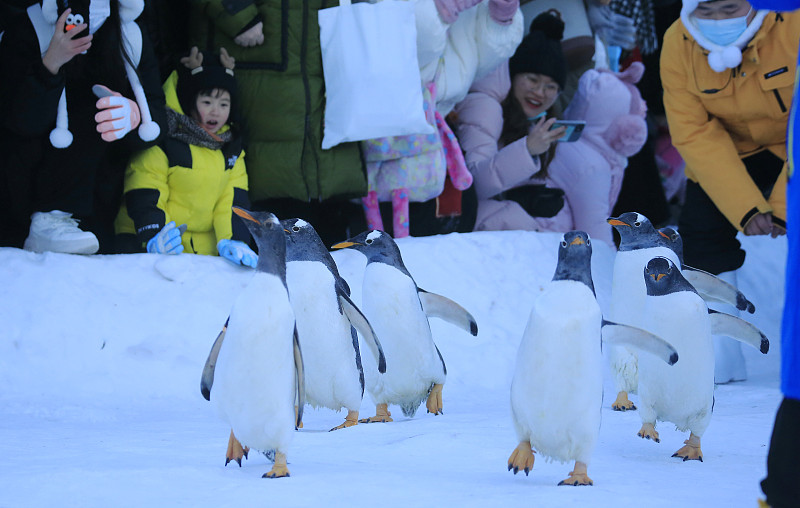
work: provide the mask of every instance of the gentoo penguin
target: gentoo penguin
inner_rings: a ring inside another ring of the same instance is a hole
[[[552,280],[534,302],[519,348],[511,389],[511,410],[519,444],[508,460],[508,469],[516,473],[521,470],[528,474],[534,463],[534,451],[561,462],[575,461],[574,470],[558,485],[592,485],[593,481],[588,477],[587,467],[599,433],[603,388],[601,340],[620,343],[647,350],[669,364],[677,362],[676,351],[664,341],[643,330],[603,320],[595,295],[591,272],[591,240],[583,230],[564,233],[558,252],[558,263]]]
[[[367,388],[376,406],[376,416],[361,421],[367,423],[393,421],[387,404],[398,404],[406,417],[412,417],[424,399],[429,413],[442,414],[442,390],[446,375],[445,363],[433,340],[427,316],[440,317],[477,335],[477,325],[473,317],[456,303],[442,296],[419,289],[403,263],[400,251],[391,236],[381,231],[372,230],[335,245],[333,249],[352,248],[366,255],[367,261],[363,280],[362,309],[382,343],[389,367],[383,375],[366,373]]]
[[[263,212],[251,212],[234,206],[233,211],[244,220],[258,246],[259,253],[258,262],[251,281],[237,297],[232,307],[226,328],[217,338],[204,368],[201,384],[220,413],[231,425],[232,431],[229,441],[229,454],[236,437],[244,445],[268,454],[274,450],[274,464],[272,470],[262,476],[270,478],[289,476],[286,460],[286,452],[296,426],[301,420],[304,403],[303,366],[294,315],[286,286],[286,245],[283,229],[274,214]],[[300,410],[295,414],[295,399]]]
[[[637,433],[640,437],[660,442],[655,426],[657,420],[673,422],[680,431],[690,430],[690,435],[683,447],[672,455],[687,460],[702,460],[701,438],[710,421],[714,402],[714,356],[711,333],[723,334],[746,343],[766,353],[769,347],[768,339],[751,324],[738,318],[708,309],[706,303],[684,277],[673,261],[664,257],[656,257],[647,262],[644,273],[647,294],[644,312],[650,324],[650,330],[675,346],[682,360],[674,367],[666,368],[646,355],[639,356],[639,412],[643,425]]]
[[[286,277],[290,300],[294,311],[299,339],[303,347],[303,356],[305,371],[306,402],[314,407],[322,406],[338,411],[345,407],[348,411],[345,421],[331,431],[358,424],[358,414],[364,391],[364,377],[356,328],[361,332],[367,346],[374,356],[379,372],[384,373],[386,368],[383,350],[368,321],[350,299],[350,288],[340,275],[333,259],[312,225],[301,219],[287,219],[281,221],[286,235]]]
[[[682,265],[682,244],[679,236],[673,229],[656,230],[644,215],[634,212],[629,212],[617,217],[611,217],[606,220],[619,232],[621,241],[614,265],[609,318],[617,322],[648,329],[647,323],[643,321],[642,310],[646,293],[641,271],[649,260],[657,256],[667,257],[686,271],[686,277],[695,287],[700,295],[709,301],[722,301],[753,312],[755,307],[736,288],[724,281],[706,272]],[[637,409],[628,398],[628,394],[637,392],[637,374],[636,353],[624,348],[610,347],[608,351],[611,368],[618,395],[611,408],[622,411]]]
[[[706,302],[717,302],[733,306],[740,311],[745,311],[751,314],[755,312],[755,307],[738,288],[719,277],[710,273],[687,265],[683,263],[683,248],[682,239],[677,231],[669,227],[665,227],[658,230],[664,244],[673,250],[680,261],[681,271],[684,277],[697,291]]]

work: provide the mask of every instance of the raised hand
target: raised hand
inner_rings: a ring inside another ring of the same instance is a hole
[[[526,143],[529,153],[533,156],[541,154],[547,151],[552,143],[558,140],[566,132],[566,127],[562,126],[552,130],[550,128],[556,120],[556,118],[545,119],[545,117],[541,117],[533,126],[528,134]]]
[[[141,117],[137,103],[102,85],[94,85],[92,89],[99,98],[95,105],[100,111],[94,116],[97,123],[97,130],[105,141],[110,142],[120,139],[139,125]]]
[[[67,16],[71,13],[71,9],[67,8],[62,14],[56,22],[54,34],[47,49],[45,54],[42,59],[44,65],[53,75],[57,74],[62,66],[69,61],[76,55],[85,52],[91,47],[92,35],[88,34],[82,37],[77,37],[80,33],[87,29],[88,25],[83,23],[74,26],[67,31],[65,29]]]

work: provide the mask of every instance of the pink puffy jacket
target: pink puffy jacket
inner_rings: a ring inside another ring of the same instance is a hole
[[[611,228],[606,221],[618,197],[628,157],[638,152],[646,141],[647,129],[644,119],[646,106],[634,84],[640,79],[644,68],[640,63],[635,63],[624,72],[616,74],[606,71],[588,70],[580,79],[578,90],[564,114],[564,118],[587,121],[580,140],[570,143],[559,143],[546,180],[532,178],[540,169],[538,158],[530,157],[524,137],[506,146],[498,146],[503,122],[501,103],[510,90],[507,62],[484,78],[474,83],[469,94],[456,108],[459,124],[457,133],[468,167],[472,171],[479,201],[475,230],[527,230],[564,232],[575,229],[586,231],[591,237],[613,245]],[[565,204],[562,210],[552,218],[532,217],[516,202],[490,199],[501,192],[517,186],[540,183],[565,190]]]

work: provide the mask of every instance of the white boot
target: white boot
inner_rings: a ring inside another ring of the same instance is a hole
[[[47,212],[35,212],[32,217],[29,235],[24,243],[24,249],[39,252],[45,251],[76,254],[95,254],[99,248],[98,240],[94,234],[78,228],[78,221],[72,218],[72,214],[57,210]]]
[[[715,359],[715,384],[723,384],[734,381],[743,381],[747,379],[745,360],[741,347],[741,342],[725,336],[713,335],[713,339]],[[739,317],[739,311],[733,306],[716,302],[709,302],[708,308]],[[736,270],[727,272],[720,273],[717,277],[737,287]]]

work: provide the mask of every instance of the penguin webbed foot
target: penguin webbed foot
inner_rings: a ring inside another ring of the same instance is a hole
[[[229,441],[226,453],[225,467],[232,460],[236,461],[241,468],[242,456],[247,460],[249,452],[249,447],[243,447],[242,445],[235,436],[232,429],[231,431]]]
[[[562,486],[566,485],[573,486],[578,486],[593,485],[593,481],[588,476],[586,463],[578,461],[576,461],[573,470],[569,474],[568,478],[558,483],[558,486]]]
[[[388,409],[388,404],[378,404],[376,407],[376,415],[365,419],[358,420],[359,423],[374,423],[378,422],[382,423],[387,422],[392,422],[391,413]]]
[[[272,469],[268,472],[263,475],[262,474],[262,478],[274,478],[289,477],[290,473],[288,469],[286,459],[286,454],[272,450],[275,460]]]
[[[614,411],[622,411],[635,410],[637,409],[633,402],[629,400],[627,396],[627,392],[622,391],[619,392],[615,401],[611,406]]]
[[[435,415],[443,414],[443,409],[442,394],[443,384],[433,384],[429,393],[426,405],[428,413],[432,413]]]
[[[329,430],[331,432],[336,430],[340,430],[344,428],[355,426],[359,423],[358,416],[358,411],[348,411],[348,414],[343,423]]]
[[[654,425],[650,423],[644,423],[640,429],[637,433],[638,436],[644,439],[652,440],[657,443],[660,443],[660,438],[658,433],[655,429]]]
[[[672,457],[682,458],[684,462],[688,460],[698,460],[703,463],[703,456],[699,441],[699,437],[696,441],[691,438],[684,441],[685,445],[673,454]]]
[[[534,453],[529,442],[525,441],[520,443],[512,453],[508,460],[508,470],[513,472],[515,475],[521,470],[523,470],[527,476],[532,469],[535,459]]]

